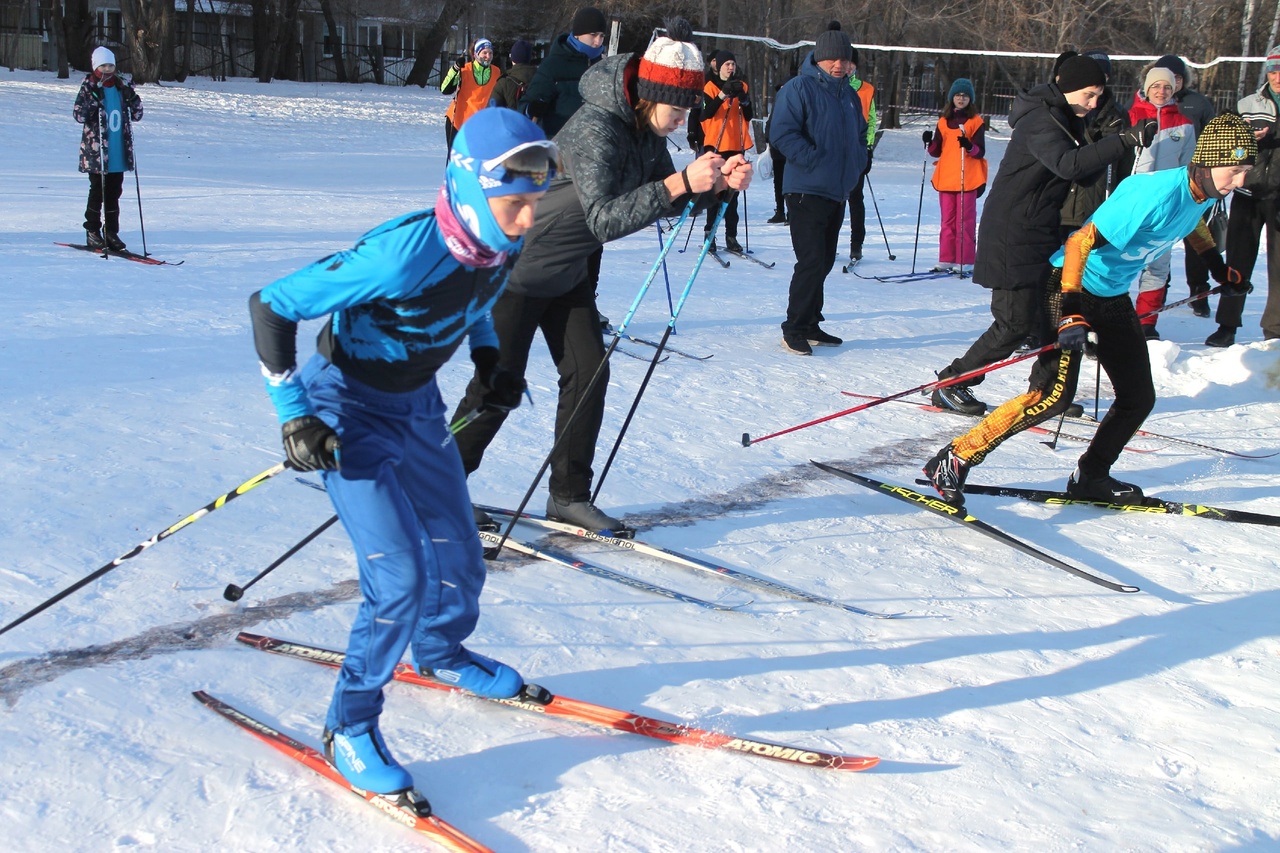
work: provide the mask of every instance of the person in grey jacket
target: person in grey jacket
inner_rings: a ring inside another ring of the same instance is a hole
[[[849,38],[843,31],[828,29],[817,37],[814,50],[803,62],[799,74],[780,89],[771,119],[768,141],[786,157],[787,167],[783,182],[793,248],[797,259],[790,284],[786,318],[782,324],[783,346],[789,353],[812,356],[812,345],[839,346],[844,340],[819,328],[824,300],[824,280],[834,265],[847,199],[866,171],[868,148],[853,141],[866,140],[867,124],[858,95],[848,85],[853,53]]]
[[[563,167],[545,197],[505,291],[492,310],[503,369],[523,378],[535,333],[541,330],[560,375],[555,435],[557,447],[551,461],[547,515],[593,530],[629,535],[621,521],[600,511],[590,500],[595,446],[603,417],[608,373],[590,385],[605,356],[589,261],[602,245],[650,226],[659,218],[678,216],[692,198],[699,199],[694,211],[716,203],[716,194],[747,189],[753,171],[741,155],[726,160],[711,151],[677,172],[668,153],[666,137],[685,125],[690,109],[700,100],[705,79],[701,54],[688,40],[693,36],[688,23],[679,18],[668,24],[668,36],[655,39],[643,55],[627,54],[607,58],[583,74],[580,87],[585,102],[556,136]],[[505,412],[486,411],[456,436],[466,472],[478,469],[485,451],[505,420]],[[486,389],[473,379],[453,420],[480,408]],[[477,526],[494,524],[491,519],[477,510]]]

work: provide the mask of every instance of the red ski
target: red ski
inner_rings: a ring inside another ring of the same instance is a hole
[[[875,766],[881,760],[877,757],[833,754],[720,733],[555,695],[537,685],[527,684],[521,694],[510,699],[485,701],[524,711],[571,720],[689,746],[740,753],[802,766],[843,771],[861,771]],[[340,668],[346,656],[343,652],[242,632],[237,636],[237,640],[260,650],[302,659],[336,668]],[[479,698],[464,690],[423,677],[409,665],[402,663],[396,669],[393,679],[422,687]]]
[[[445,849],[459,853],[492,853],[490,848],[471,838],[432,813],[424,798],[414,792],[412,797],[401,795],[399,803],[387,797],[354,787],[315,749],[302,743],[203,691],[194,691],[193,696],[207,707],[279,751],[296,760],[343,788],[362,798],[372,806],[397,821],[427,836]]]

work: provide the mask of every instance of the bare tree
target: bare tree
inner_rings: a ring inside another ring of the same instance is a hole
[[[452,27],[472,5],[472,0],[443,0],[436,17],[426,28],[418,31],[415,36],[415,62],[405,81],[406,85],[426,86],[441,50],[449,37]]]
[[[172,59],[172,30],[175,17],[174,0],[121,0],[121,8],[124,30],[124,42],[129,57],[134,83],[159,82],[165,61]]]

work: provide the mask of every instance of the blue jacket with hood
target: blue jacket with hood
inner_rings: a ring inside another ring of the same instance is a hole
[[[786,158],[787,166],[783,179],[783,193],[812,194],[844,203],[865,171],[867,152],[865,144],[867,125],[858,96],[845,79],[838,79],[827,74],[816,63],[811,52],[803,62],[799,74],[780,89],[771,118],[768,141]]]

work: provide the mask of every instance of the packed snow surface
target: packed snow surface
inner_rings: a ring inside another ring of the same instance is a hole
[[[1280,581],[1280,528],[970,497],[973,514],[1071,563],[1143,590],[1128,596],[1095,586],[944,520],[814,469],[811,458],[909,485],[926,459],[972,422],[895,402],[745,447],[741,442],[857,405],[840,391],[884,396],[927,383],[989,324],[988,291],[966,279],[885,283],[832,271],[826,287],[826,327],[847,342],[800,359],[781,350],[780,327],[793,258],[786,227],[765,224],[773,209],[770,182],[759,178],[745,200],[743,240],[772,270],[739,258],[701,268],[670,343],[707,361],[674,355],[658,365],[598,501],[639,527],[641,538],[902,619],[880,620],[798,601],[583,542],[552,540],[581,557],[705,598],[755,599],[737,611],[710,611],[511,554],[492,566],[473,646],[564,695],[765,740],[884,759],[867,773],[836,773],[660,743],[392,684],[382,723],[388,741],[440,814],[498,851],[1065,850],[1280,850]],[[122,235],[131,247],[183,266],[145,266],[54,246],[79,241],[87,179],[76,171],[75,79],[0,71],[0,221],[3,407],[0,411],[0,622],[6,623],[281,459],[278,424],[262,387],[245,304],[251,293],[394,216],[432,204],[444,167],[443,97],[429,89],[201,80],[139,88],[147,113],[136,126],[138,182],[126,175]],[[288,472],[246,493],[0,638],[0,818],[7,850],[414,850],[422,840],[201,707],[189,693],[201,688],[317,745],[334,672],[235,644],[242,629],[343,649],[358,599],[354,558],[340,525],[325,533],[232,604],[221,597],[227,583],[242,584],[332,514],[326,498]],[[1201,343],[1216,326],[1180,307],[1163,314],[1151,351],[1158,401],[1147,430],[1249,454],[1280,451],[1277,350],[1260,340],[1261,286],[1234,347],[1212,351]],[[1139,436],[1114,472],[1165,498],[1280,515],[1279,458],[1247,459]],[[925,184],[920,120],[883,138],[870,180],[896,262],[889,262],[870,196],[863,276],[930,268],[937,260],[938,200]],[[557,378],[541,343],[534,343],[528,404],[512,415],[471,484],[478,502],[516,506],[550,445]],[[1009,441],[970,477],[978,483],[1062,487],[1084,443],[1026,433]],[[658,253],[656,228],[607,247],[600,310],[620,323]],[[694,268],[702,223],[689,225],[628,329],[656,341]],[[627,342],[613,359],[599,470],[639,387],[653,349]],[[995,404],[1025,388],[1025,364],[994,372],[976,393]],[[460,398],[471,365],[460,357],[440,374],[447,403]],[[1096,366],[1087,363],[1077,396],[1092,414]],[[1008,133],[1000,123],[989,137],[993,176]],[[1179,247],[1170,299],[1187,296]],[[312,346],[314,323],[299,335],[304,358]],[[1063,434],[1088,437],[1091,428],[1067,422]]]

